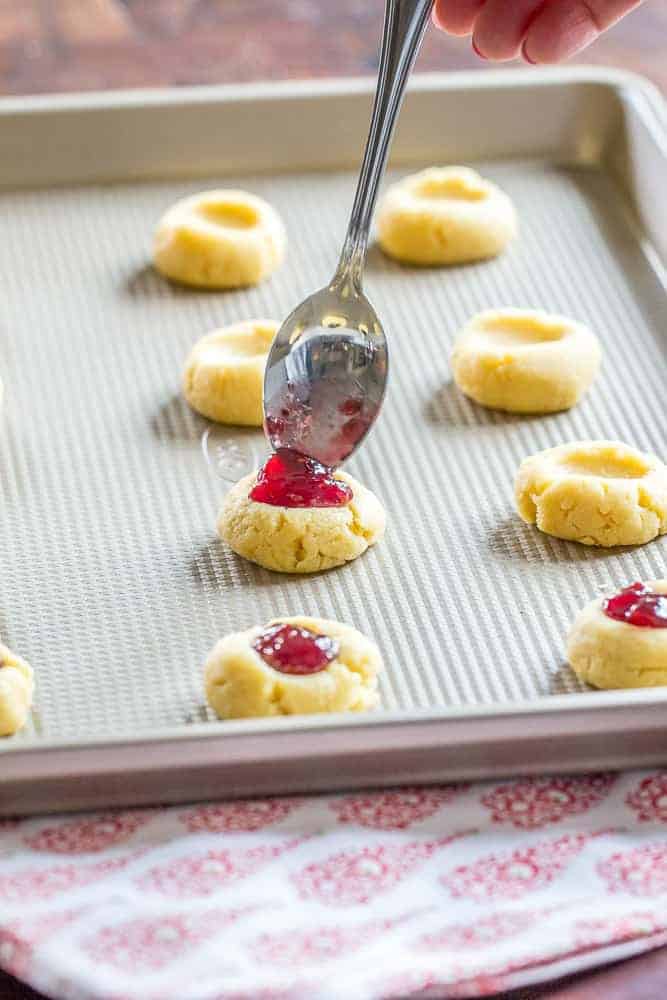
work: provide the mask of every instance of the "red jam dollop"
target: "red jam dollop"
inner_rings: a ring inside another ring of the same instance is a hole
[[[339,651],[339,643],[331,637],[319,634],[305,628],[289,624],[278,624],[268,628],[254,641],[253,646],[267,665],[282,673],[296,675],[307,675],[324,670],[336,657]]]
[[[642,582],[635,582],[613,597],[606,600],[603,604],[603,611],[610,618],[640,627],[657,628],[667,628],[667,595],[651,592]]]
[[[352,492],[348,485],[334,477],[333,470],[312,459],[286,449],[281,449],[270,457],[258,474],[256,482],[249,494],[250,499],[256,502],[291,508],[333,507],[347,505],[352,498]]]

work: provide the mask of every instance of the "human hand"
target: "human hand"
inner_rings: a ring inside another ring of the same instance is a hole
[[[434,17],[437,25],[452,35],[472,35],[472,43],[479,56],[494,60],[510,60],[520,56],[530,63],[545,63],[558,62],[568,58],[591,43],[603,32],[621,18],[641,4],[644,0],[436,0]]]

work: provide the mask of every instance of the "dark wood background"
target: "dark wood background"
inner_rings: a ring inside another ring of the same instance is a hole
[[[374,69],[383,0],[0,0],[0,92],[9,94],[191,84],[368,73]],[[647,75],[667,92],[667,3],[663,0],[649,0],[576,60],[624,67]],[[418,69],[483,68],[486,64],[472,53],[468,40],[448,38],[434,30],[428,33]]]
[[[373,73],[384,0],[0,0],[0,94],[17,94],[136,87],[156,87]],[[667,93],[667,1],[652,0],[623,21],[575,61],[620,67],[646,75]],[[662,1000],[667,997],[667,952],[662,950],[605,971],[539,989],[513,991],[505,1000]],[[485,69],[488,65],[474,55],[467,40],[448,38],[434,30],[428,33],[417,69]],[[39,1000],[38,996],[0,973],[0,1000]]]

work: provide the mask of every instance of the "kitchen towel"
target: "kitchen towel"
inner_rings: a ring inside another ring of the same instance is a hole
[[[632,955],[667,942],[667,772],[533,778],[480,784],[462,783],[314,797],[279,798],[0,821],[0,967],[57,1000],[374,1000],[403,997],[435,998],[482,997]]]

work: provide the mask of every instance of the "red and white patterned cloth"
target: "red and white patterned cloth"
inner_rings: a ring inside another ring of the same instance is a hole
[[[0,822],[0,967],[59,1000],[376,1000],[399,997],[478,997],[610,961],[667,943],[667,772],[528,779],[481,785],[453,785],[312,798],[275,799]]]

